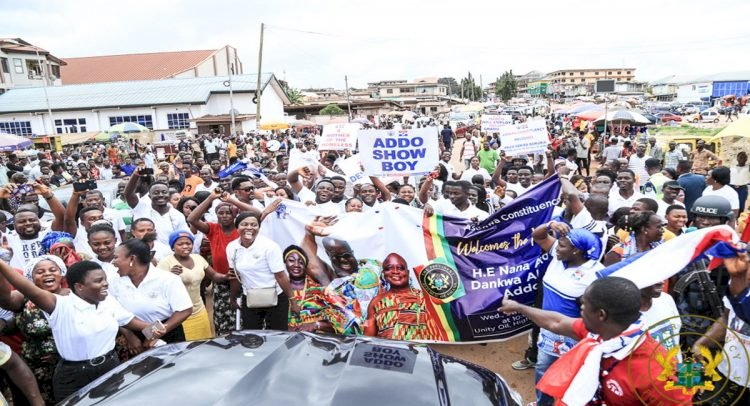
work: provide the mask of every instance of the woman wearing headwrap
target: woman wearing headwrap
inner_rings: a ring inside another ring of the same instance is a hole
[[[398,254],[392,253],[383,260],[383,270],[381,276],[383,290],[370,302],[364,329],[365,335],[389,339],[404,340],[425,340],[434,337],[433,324],[426,310],[425,300],[421,290],[413,288],[410,283],[409,269],[405,260]]]
[[[301,311],[296,314],[290,311],[288,325],[289,331],[306,331],[310,332],[317,331],[334,332],[333,327],[325,318],[326,303],[324,292],[324,288],[307,273],[308,258],[301,246],[291,245],[283,251],[283,257],[294,298],[299,303]]]
[[[227,276],[215,272],[202,256],[192,253],[194,241],[193,235],[185,230],[179,230],[169,234],[169,244],[173,251],[172,255],[166,257],[159,262],[158,268],[170,272],[180,277],[187,290],[193,305],[191,314],[182,324],[186,340],[191,341],[212,338],[212,334],[209,317],[200,293],[201,283],[206,275],[215,283],[227,282]]]
[[[54,398],[52,384],[53,373],[59,357],[49,324],[42,311],[31,301],[27,299],[20,292],[13,290],[5,278],[0,278],[0,307],[16,313],[15,322],[23,337],[21,356],[28,365],[34,374],[45,402],[49,404],[54,404]],[[50,255],[43,255],[29,261],[24,270],[24,276],[31,281],[39,288],[58,295],[68,295],[71,291],[63,285],[64,277],[67,271],[67,267],[60,258]]]
[[[50,231],[42,240],[41,242],[44,253],[54,255],[62,259],[66,266],[69,266],[84,259],[80,254],[75,251],[74,239],[73,236],[66,232]]]
[[[534,229],[532,236],[536,244],[552,258],[542,280],[542,309],[558,312],[569,317],[580,318],[580,307],[578,301],[590,284],[597,278],[596,272],[604,267],[598,260],[602,251],[602,244],[600,239],[588,230],[582,229],[572,229],[565,222],[551,221]],[[538,340],[538,355],[536,365],[536,383],[551,364],[575,345],[577,341],[541,328]],[[537,404],[551,404],[552,399],[537,390]]]

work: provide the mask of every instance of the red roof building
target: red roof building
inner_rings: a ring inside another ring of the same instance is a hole
[[[230,68],[235,75],[243,73],[243,68],[235,48],[227,45],[219,49],[115,55],[98,56],[74,58],[64,58],[66,65],[61,68],[62,83],[66,85],[73,84],[148,80],[175,78],[210,77],[228,75]]]

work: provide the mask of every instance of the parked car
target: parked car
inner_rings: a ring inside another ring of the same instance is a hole
[[[664,112],[658,112],[653,115],[662,123],[677,122],[681,122],[682,118],[678,115],[672,113]]]
[[[689,122],[694,123],[702,122],[703,123],[718,123],[721,116],[717,110],[713,109],[709,109],[704,111],[699,114],[695,114],[688,119]]]
[[[393,405],[522,405],[522,399],[500,376],[482,367],[439,353],[428,346],[411,342],[385,340],[366,337],[345,337],[289,332],[247,330],[214,339],[165,345],[143,353],[122,364],[64,400],[60,405],[95,405],[140,406],[157,404],[226,405],[345,405],[370,406]]]

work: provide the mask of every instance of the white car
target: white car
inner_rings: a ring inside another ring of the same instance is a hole
[[[709,109],[697,114],[693,115],[688,122],[695,123],[701,122],[704,123],[718,123],[721,116],[717,110]]]

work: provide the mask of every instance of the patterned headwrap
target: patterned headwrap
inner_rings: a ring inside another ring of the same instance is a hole
[[[41,256],[31,259],[27,262],[24,268],[24,275],[27,279],[32,280],[34,268],[42,261],[52,261],[57,265],[60,270],[62,276],[65,276],[67,272],[67,267],[59,257],[52,255],[41,255]]]
[[[185,237],[191,240],[191,242],[194,242],[195,238],[190,232],[182,230],[178,230],[173,232],[172,232],[169,237],[169,244],[170,248],[174,248],[174,245],[179,238]]]
[[[283,253],[283,258],[285,262],[290,254],[296,253],[301,257],[306,267],[308,263],[308,258],[303,249],[300,247],[296,245],[290,245],[285,249]]]
[[[41,243],[44,255],[50,253],[52,247],[55,243],[62,242],[73,242],[73,237],[70,233],[55,231],[49,231],[42,240]]]
[[[583,252],[585,260],[598,260],[602,252],[602,243],[600,239],[588,230],[584,229],[572,229],[566,236],[575,248]]]

